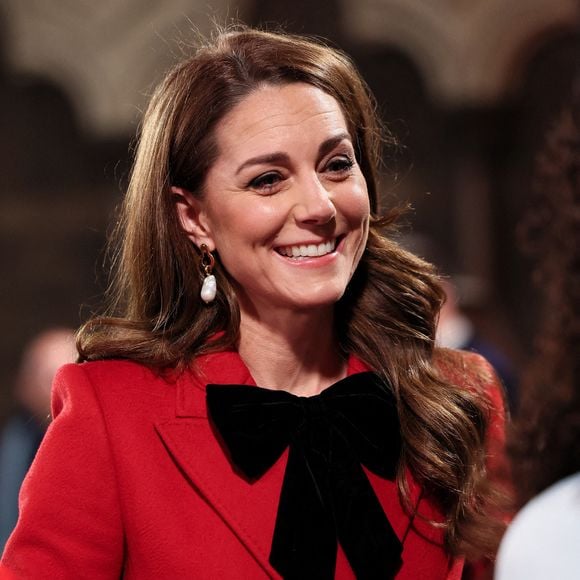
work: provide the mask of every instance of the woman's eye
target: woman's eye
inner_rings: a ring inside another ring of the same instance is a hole
[[[274,172],[268,172],[257,177],[253,179],[249,182],[249,187],[256,190],[270,190],[276,186],[280,182],[282,178],[278,173]]]
[[[330,160],[326,167],[326,171],[339,175],[344,174],[350,173],[350,172],[354,165],[354,161],[348,156],[343,155],[335,157]]]

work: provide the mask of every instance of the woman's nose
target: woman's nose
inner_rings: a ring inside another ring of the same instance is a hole
[[[332,199],[331,191],[327,190],[317,177],[319,176],[315,176],[308,179],[303,180],[296,185],[298,198],[294,210],[295,220],[300,223],[313,224],[325,224],[332,220],[336,215],[336,209]]]

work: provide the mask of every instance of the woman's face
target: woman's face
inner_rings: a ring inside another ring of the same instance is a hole
[[[331,96],[308,84],[297,83],[281,86],[266,85],[253,92],[224,117],[215,130],[219,154],[206,178],[203,197],[198,200],[183,190],[178,207],[183,227],[196,245],[204,243],[212,250],[217,250],[222,263],[235,282],[242,312],[249,308],[259,313],[267,309],[307,310],[331,305],[340,299],[358,264],[367,242],[370,210],[366,182],[355,159],[353,146],[341,108]]]

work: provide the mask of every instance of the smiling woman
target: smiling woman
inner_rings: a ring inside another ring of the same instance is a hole
[[[68,578],[379,578],[420,579],[460,578],[465,561],[493,556],[502,529],[491,472],[500,461],[503,426],[502,394],[490,366],[476,355],[436,349],[433,339],[443,294],[432,266],[403,250],[382,231],[396,219],[398,210],[380,214],[376,174],[380,158],[381,134],[372,97],[347,56],[314,40],[240,28],[221,33],[169,73],[157,90],[147,110],[116,241],[115,272],[107,315],[91,319],[78,333],[80,364],[64,367],[54,383],[53,422],[23,488],[20,520],[1,561],[0,576]]]

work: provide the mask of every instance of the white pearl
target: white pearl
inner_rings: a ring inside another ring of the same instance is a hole
[[[216,297],[217,289],[216,279],[214,275],[210,275],[205,277],[201,290],[200,295],[202,299],[205,303],[209,303],[213,301]]]

